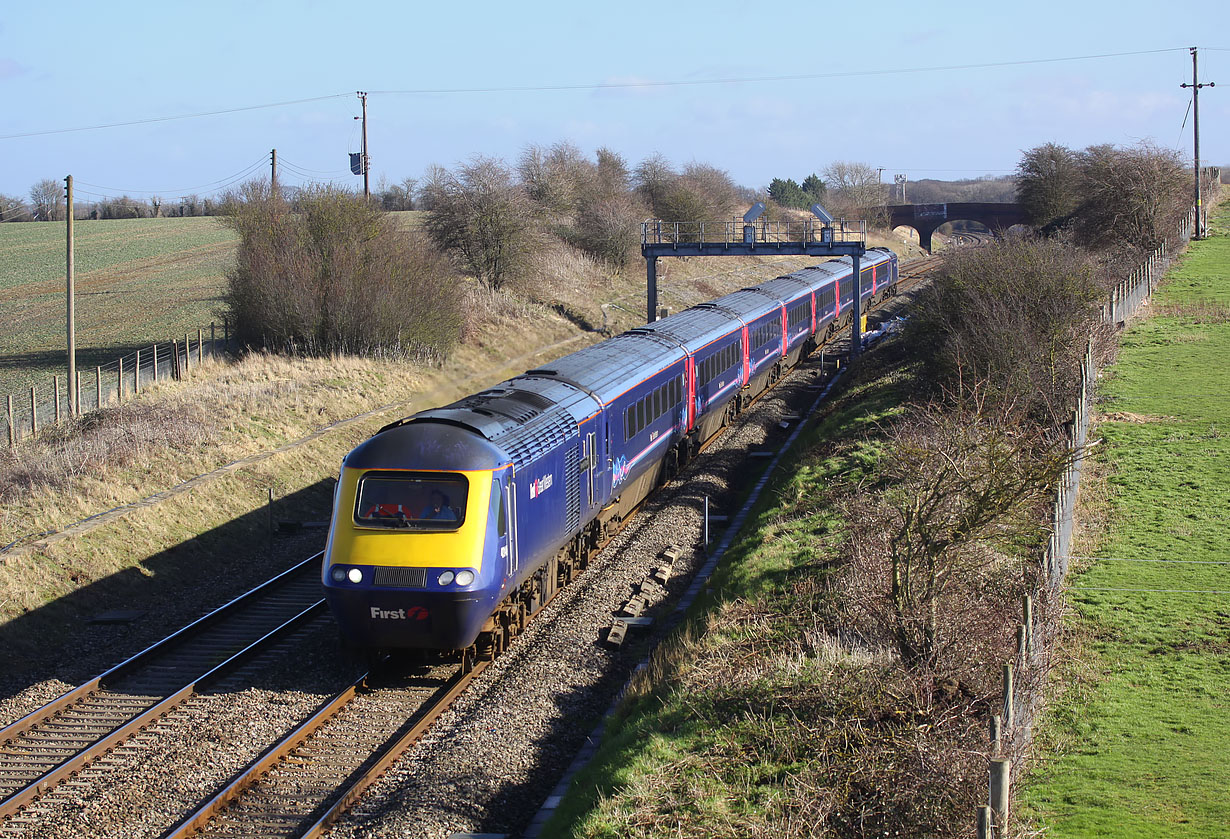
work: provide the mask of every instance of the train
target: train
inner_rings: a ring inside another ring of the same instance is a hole
[[[428,650],[460,654],[464,664],[499,653],[552,595],[586,564],[588,558],[656,487],[676,475],[707,441],[788,370],[850,322],[854,292],[852,259],[842,256],[693,307],[594,344],[446,406],[422,411],[387,425],[343,458],[321,571],[325,597],[347,644],[365,651]],[[899,261],[888,248],[869,248],[861,259],[859,290],[863,312],[897,291]]]

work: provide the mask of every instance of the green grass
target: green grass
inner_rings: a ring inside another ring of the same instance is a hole
[[[236,236],[213,218],[166,218],[75,222],[76,327],[80,367],[102,364],[135,347],[161,342],[219,321],[226,271],[234,257]],[[65,371],[65,223],[0,224],[0,348],[0,396]]]
[[[1213,238],[1194,244],[1152,302],[1152,316],[1124,334],[1121,354],[1100,389],[1108,419],[1093,432],[1106,440],[1101,457],[1108,469],[1109,522],[1095,553],[1104,558],[1071,579],[1078,635],[1085,650],[1086,682],[1064,693],[1043,735],[1063,748],[1028,780],[1022,799],[1028,813],[1055,837],[1230,837],[1230,766],[1224,757],[1230,736],[1230,563],[1230,554],[1230,306],[1230,209],[1216,216]],[[1189,562],[1125,562],[1121,559],[1178,560]],[[1097,589],[1159,589],[1167,591],[1106,591]]]
[[[686,627],[655,651],[649,668],[634,678],[594,760],[577,777],[543,835],[576,837],[809,836],[832,829],[853,836],[891,824],[944,822],[951,817],[952,796],[894,782],[935,744],[932,722],[910,696],[909,680],[891,656],[852,638],[839,641],[825,631],[821,615],[844,527],[825,489],[838,480],[856,480],[876,461],[876,443],[863,435],[900,412],[915,380],[904,354],[887,363],[883,351],[865,359],[859,381],[848,381],[831,414],[797,442],[794,463],[775,479],[711,580],[710,592],[693,604]],[[925,777],[947,793],[964,770],[946,767]],[[843,440],[852,445],[833,448],[828,444]]]

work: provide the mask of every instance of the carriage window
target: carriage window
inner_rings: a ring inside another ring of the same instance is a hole
[[[390,472],[373,471],[364,474],[359,481],[354,514],[355,523],[364,527],[423,530],[456,530],[464,522],[468,483],[464,475],[451,473]]]
[[[506,508],[502,486],[499,479],[495,478],[492,483],[491,494],[492,501],[490,515],[496,522],[497,536],[502,538],[507,535],[507,521]]]

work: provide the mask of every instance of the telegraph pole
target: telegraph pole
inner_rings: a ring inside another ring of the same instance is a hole
[[[363,91],[356,91],[362,103],[362,150],[361,154],[362,170],[364,181],[364,194],[365,198],[370,197],[367,132],[367,112],[366,105],[367,93]]]
[[[271,150],[271,197],[276,197],[278,192],[277,181],[277,154],[276,148]]]
[[[1192,88],[1193,115],[1195,188],[1195,206],[1196,218],[1194,234],[1193,238],[1200,239],[1204,237],[1205,229],[1203,218],[1199,143],[1199,120],[1198,97],[1199,89],[1205,86],[1214,87],[1216,83],[1198,83],[1198,65],[1197,46],[1189,47],[1193,63],[1193,82],[1189,85],[1185,83],[1181,84],[1181,88]]]
[[[66,250],[66,323],[69,402],[70,415],[76,417],[79,412],[77,388],[77,378],[75,352],[75,315],[74,238],[74,206],[73,177],[70,175],[65,178],[66,185],[67,223]]]

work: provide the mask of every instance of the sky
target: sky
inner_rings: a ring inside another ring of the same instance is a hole
[[[1148,141],[1192,155],[1191,93],[1179,87],[1193,77],[1189,46],[1199,46],[1200,80],[1219,84],[1200,93],[1201,162],[1230,166],[1230,38],[1224,1],[1195,0],[1175,8],[1136,0],[961,4],[880,2],[871,3],[585,2],[284,2],[280,0],[26,3],[0,0],[0,193],[26,197],[35,181],[73,174],[79,199],[212,194],[254,176],[268,176],[269,150],[277,148],[282,183],[330,182],[361,189],[362,179],[348,173],[348,153],[361,150],[359,90],[367,91],[372,186],[420,177],[433,164],[451,167],[480,154],[513,163],[527,146],[570,141],[588,156],[605,146],[634,164],[657,152],[680,166],[695,161],[723,168],[743,186],[764,187],[776,176],[800,180],[838,160],[867,163],[892,177],[957,179],[1012,173],[1023,151],[1049,141],[1073,147]]]

